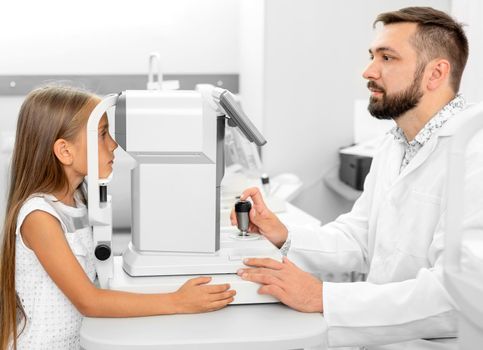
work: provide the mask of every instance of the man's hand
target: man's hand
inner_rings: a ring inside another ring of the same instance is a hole
[[[262,284],[259,290],[259,294],[265,294],[272,295],[286,305],[296,310],[304,312],[323,312],[322,282],[308,273],[303,271],[284,256],[282,263],[269,258],[256,258],[246,259],[243,263],[253,268],[241,269],[237,272],[243,279]]]
[[[250,220],[249,232],[253,232],[260,233],[275,245],[280,248],[283,245],[287,238],[288,230],[273,212],[269,210],[269,209],[264,202],[260,191],[257,187],[253,187],[244,191],[239,199],[244,200],[251,198],[253,202],[253,206],[249,214]],[[237,221],[235,212],[233,208],[230,216],[232,225],[237,225]]]

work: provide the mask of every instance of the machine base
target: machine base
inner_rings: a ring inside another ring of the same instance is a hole
[[[131,292],[144,293],[169,293],[175,291],[190,278],[199,277],[199,275],[169,276],[149,276],[133,277],[128,275],[123,269],[122,257],[116,256],[114,259],[114,274],[113,278],[109,280],[109,289]],[[237,294],[235,295],[233,304],[247,304],[270,303],[276,303],[280,301],[271,296],[258,294],[259,284],[242,280],[237,274],[216,274],[208,276],[212,277],[210,284],[220,284],[229,283],[232,289],[236,290]]]
[[[246,267],[243,263],[243,259],[250,257],[268,257],[280,261],[282,257],[279,249],[261,235],[251,234],[251,240],[245,240],[235,239],[239,231],[235,228],[224,228],[221,233],[220,242],[220,249],[214,253],[180,253],[158,252],[139,252],[130,244],[122,256],[115,256],[113,260],[113,278],[109,279],[108,288],[116,290],[145,293],[165,293],[174,292],[189,279],[202,275],[212,277],[210,284],[221,284],[228,283],[237,292],[233,304],[275,303],[279,301],[270,296],[258,294],[259,284],[242,280],[236,273],[238,269]]]
[[[250,239],[239,239],[237,228],[229,229],[227,228],[221,232],[220,243],[220,249],[213,253],[189,253],[153,252],[139,251],[130,243],[127,250],[123,254],[123,269],[131,276],[168,276],[193,275],[235,274],[238,269],[244,267],[243,259],[250,257],[268,257],[280,261],[282,257],[279,249],[261,235],[250,233]]]

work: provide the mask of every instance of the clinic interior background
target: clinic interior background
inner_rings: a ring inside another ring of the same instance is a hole
[[[468,25],[466,29],[470,42],[470,59],[461,88],[470,102],[483,101],[483,65],[474,63],[483,61],[483,21],[479,18],[483,12],[483,3],[477,0],[430,0],[426,1],[384,0],[184,0],[99,1],[89,0],[78,3],[55,0],[34,1],[18,0],[1,3],[0,38],[0,81],[7,83],[1,76],[44,75],[146,74],[147,58],[150,52],[160,52],[163,74],[237,74],[239,78],[239,96],[244,109],[269,142],[261,150],[264,167],[269,174],[294,173],[303,181],[302,191],[292,202],[325,223],[351,208],[353,203],[327,187],[323,178],[338,167],[338,148],[354,143],[354,104],[357,99],[368,99],[368,92],[361,74],[369,59],[367,51],[374,35],[372,23],[378,13],[408,6],[431,6],[447,12]],[[2,212],[4,208],[8,145],[14,132],[18,111],[24,96],[0,94],[0,176]],[[9,90],[5,85],[0,91]]]

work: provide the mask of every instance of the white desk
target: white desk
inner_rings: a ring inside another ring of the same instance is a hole
[[[300,313],[280,304],[259,304],[255,305],[231,305],[221,310],[210,313],[186,315],[178,315],[129,318],[84,318],[80,334],[82,348],[87,350],[140,349],[208,349],[212,350],[263,349],[299,349],[313,346],[322,345],[321,349],[326,348],[326,322],[321,314]],[[320,225],[319,221],[301,210],[287,203],[287,211],[278,216],[287,224],[301,223],[316,225]]]
[[[313,346],[322,345],[322,349],[326,348],[326,322],[321,314],[300,313],[280,304],[260,304],[258,305],[233,305],[211,313],[184,315],[160,316],[136,318],[105,319],[97,318],[84,318],[81,331],[81,347],[86,350],[143,349],[200,349],[221,350],[272,349],[276,350],[289,349],[299,349]]]

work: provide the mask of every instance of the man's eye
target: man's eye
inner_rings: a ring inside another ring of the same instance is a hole
[[[369,57],[369,60],[373,60],[374,58],[373,54],[372,56],[371,54]]]
[[[393,58],[392,57],[385,55],[382,56],[382,57],[384,61],[389,61]]]

